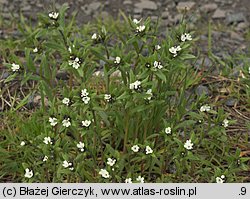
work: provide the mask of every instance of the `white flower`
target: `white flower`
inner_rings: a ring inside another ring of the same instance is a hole
[[[68,167],[72,166],[72,163],[65,160],[64,160],[62,165],[64,168],[68,168]]]
[[[121,58],[117,56],[114,61],[115,64],[120,64]]]
[[[82,126],[85,127],[89,127],[91,123],[91,121],[89,120],[86,120],[82,121]]]
[[[190,139],[188,141],[187,139],[184,145],[185,148],[189,150],[193,149],[193,144]]]
[[[107,161],[108,159],[107,164],[111,166],[112,166],[116,163],[116,159],[108,158]]]
[[[71,125],[70,118],[66,118],[68,119],[64,119],[62,122],[63,126],[67,128],[68,127]]]
[[[68,52],[71,53],[72,53],[72,51],[71,47],[68,47]]]
[[[140,87],[141,83],[141,82],[137,80],[138,81],[134,82],[134,89],[138,89]]]
[[[169,47],[169,52],[173,54],[174,57],[176,57],[179,50],[180,52],[181,48],[180,46],[174,46],[170,48]]]
[[[187,40],[190,41],[192,40],[192,36],[188,33],[185,33],[181,35],[181,41],[184,42]]]
[[[158,69],[162,69],[163,67],[161,63],[162,62],[154,61],[154,68]]]
[[[224,119],[223,122],[223,124],[222,124],[225,128],[229,126],[229,121],[226,119]]]
[[[153,96],[152,91],[152,89],[148,89],[146,93],[147,94],[151,96],[148,97],[143,99],[151,100]]]
[[[29,178],[33,177],[33,171],[28,168],[26,168],[25,171],[25,173],[24,177]]]
[[[54,12],[50,12],[49,15],[50,18],[56,20],[58,18],[59,14],[60,13]]]
[[[91,38],[92,40],[96,40],[97,39],[97,35],[98,34],[94,33]]]
[[[133,23],[137,25],[141,22],[142,19],[138,20],[137,19],[133,19]]]
[[[161,46],[159,45],[155,45],[155,50],[160,50],[161,48]]]
[[[248,73],[250,74],[250,66],[248,69]]]
[[[158,67],[158,69],[162,69],[163,67],[159,62]]]
[[[206,105],[201,106],[200,109],[201,112],[208,112],[212,109],[211,108],[210,106],[206,104]]]
[[[70,99],[68,98],[64,98],[62,101],[62,103],[68,106],[70,102]]]
[[[136,179],[138,182],[143,183],[144,183],[144,177],[138,176]]]
[[[70,167],[69,170],[73,171],[75,169],[72,167]]]
[[[55,126],[57,123],[57,118],[53,117],[50,117],[49,120],[51,126]]]
[[[85,151],[84,150],[84,145],[85,147],[84,143],[80,142],[77,144],[77,148],[80,149],[81,152]]]
[[[81,94],[82,100],[85,104],[88,104],[90,100],[90,97],[88,97],[89,94],[86,89],[82,89],[84,90],[81,90]]]
[[[68,63],[69,65],[76,69],[78,69],[79,68],[81,63],[79,58],[77,57],[73,60],[69,60]]]
[[[48,156],[45,155],[43,159],[43,162],[46,162],[48,160]]]
[[[154,66],[156,69],[158,65],[158,61],[154,61]]]
[[[70,45],[68,48],[69,53],[72,53],[72,49]],[[75,45],[73,43],[72,47],[75,48]]]
[[[152,147],[146,146],[146,150],[145,148],[146,154],[150,154],[154,152],[153,151],[151,148]]]
[[[225,176],[223,175],[220,176],[222,177],[216,177],[216,183],[224,183],[225,182],[224,178],[225,180]]]
[[[104,169],[101,169],[99,173],[101,175],[102,175],[103,178],[109,178],[110,176],[108,171]]]
[[[82,91],[81,89],[81,97],[84,97],[89,95],[89,92],[88,94],[87,89],[83,89]]]
[[[51,144],[52,144],[52,141],[50,137],[44,137],[44,141],[43,141],[46,145]]]
[[[136,29],[136,31],[140,33],[144,31],[146,27],[144,26],[146,25],[141,25],[143,26],[138,26]]]
[[[18,64],[12,63],[12,67],[11,68],[13,72],[15,72],[19,70],[20,68],[20,66]]]
[[[165,127],[165,133],[167,134],[171,134],[171,127],[167,127],[166,129]]]
[[[132,179],[131,178],[127,178],[126,180],[125,178],[125,183],[132,183]]]
[[[20,144],[22,146],[24,146],[26,144],[23,140]]]
[[[112,96],[109,94],[105,94],[104,97],[105,100],[109,102],[111,100]]]
[[[192,40],[192,36],[188,33],[186,36],[186,40],[191,41]]]
[[[34,53],[37,53],[38,52],[38,48],[36,46],[33,50]]]
[[[83,104],[88,104],[90,100],[90,98],[86,96],[82,98],[82,101],[85,103]]]
[[[219,178],[221,177],[216,177],[216,183],[223,183],[224,182],[223,179]]]
[[[133,90],[138,90],[136,89],[140,88],[141,82],[137,80],[138,81],[134,81],[136,82],[130,84],[130,89]]]
[[[77,56],[74,61],[76,62],[80,62],[80,60]]]
[[[134,152],[138,152],[140,148],[138,145],[135,145],[131,147],[131,150]]]

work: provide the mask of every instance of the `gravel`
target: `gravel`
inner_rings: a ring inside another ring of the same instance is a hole
[[[136,7],[143,10],[144,9],[153,10],[157,10],[157,8],[158,8],[156,3],[153,1],[145,0],[143,0],[137,3],[135,3],[135,7]]]
[[[214,54],[218,54],[220,52],[226,52],[226,54],[231,55],[239,51],[246,52],[248,46],[250,46],[245,39],[246,30],[250,28],[250,11],[249,0],[209,0],[160,0],[156,1],[150,0],[111,0],[104,3],[100,0],[77,0],[73,1],[59,0],[54,4],[57,6],[67,2],[69,6],[69,12],[78,11],[77,18],[77,23],[81,25],[94,19],[96,16],[100,16],[105,19],[108,14],[117,17],[120,9],[121,10],[132,17],[140,19],[150,17],[154,19],[161,15],[162,23],[161,31],[162,29],[165,33],[166,28],[171,26],[180,22],[182,18],[184,9],[188,9],[186,16],[188,23],[189,30],[198,30],[201,39],[197,41],[197,45],[201,48],[201,53],[207,54],[208,48],[207,23],[212,19],[212,30],[215,30],[215,23],[221,23],[222,30],[213,31],[212,38],[212,48]],[[24,1],[16,0],[9,1],[7,0],[0,0],[0,12],[3,20],[9,23],[13,16],[19,17],[20,10],[27,19],[35,17],[38,12],[48,12],[51,8],[51,0],[22,0]],[[213,65],[212,61],[207,56],[204,60],[200,57],[194,65],[197,69],[207,71],[212,69]],[[14,29],[13,31],[0,30],[0,37],[4,39],[11,37],[17,38],[20,36],[19,32]],[[57,73],[57,78],[67,80],[69,76],[63,72]]]
[[[192,1],[189,1],[185,2],[179,2],[176,8],[177,8],[178,12],[179,11],[187,10],[187,11],[192,9],[195,5],[196,3]]]
[[[239,22],[244,22],[246,21],[246,17],[245,17],[244,13],[241,12],[241,13],[228,14],[226,18],[226,21],[227,25],[236,24],[241,23]]]

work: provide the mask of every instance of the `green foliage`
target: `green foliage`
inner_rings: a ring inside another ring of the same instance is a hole
[[[248,158],[241,158],[239,148],[232,152],[232,145],[228,144],[229,140],[225,130],[225,124],[226,115],[223,110],[215,108],[207,111],[201,111],[201,106],[205,104],[205,99],[200,99],[193,101],[186,97],[186,91],[200,80],[188,62],[196,58],[190,51],[193,41],[181,41],[181,35],[188,32],[185,23],[167,32],[166,36],[158,36],[158,24],[153,22],[149,18],[136,24],[132,19],[127,17],[122,13],[124,21],[98,21],[96,25],[87,25],[80,27],[75,24],[74,18],[69,22],[64,18],[67,6],[63,6],[58,12],[59,16],[54,19],[45,15],[39,15],[39,24],[35,27],[21,26],[25,39],[22,43],[25,58],[23,62],[13,55],[7,59],[5,64],[11,71],[12,63],[20,64],[19,73],[15,72],[4,82],[7,83],[16,78],[23,84],[31,80],[36,81],[43,105],[28,117],[21,116],[17,111],[27,103],[28,96],[22,100],[14,110],[17,114],[12,111],[5,121],[8,128],[1,132],[0,156],[4,157],[0,165],[2,178],[10,176],[13,181],[32,182],[124,182],[126,178],[131,178],[135,183],[138,176],[144,177],[146,182],[215,182],[217,177],[225,174],[228,182],[243,181],[236,173],[246,169]],[[69,80],[60,80],[56,76],[61,71],[68,72]],[[101,169],[105,169],[110,174],[103,178],[99,173]],[[34,173],[30,178],[24,175],[27,167]],[[182,49],[174,53],[169,50],[177,45]],[[131,149],[134,145],[138,145],[139,151],[135,152]],[[116,160],[114,164],[108,163],[110,158]],[[171,133],[166,132],[168,127],[172,128]],[[188,139],[193,146],[188,147]],[[57,118],[54,126],[52,119]],[[96,71],[100,71],[100,75],[96,75]],[[22,141],[26,144],[20,145]]]

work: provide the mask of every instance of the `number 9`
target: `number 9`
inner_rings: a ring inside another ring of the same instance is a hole
[[[241,187],[241,195],[246,195],[246,187]]]

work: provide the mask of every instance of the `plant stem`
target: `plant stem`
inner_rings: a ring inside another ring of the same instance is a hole
[[[109,93],[109,89],[110,79],[110,75],[107,75],[106,79],[106,83],[107,93]],[[106,54],[108,61],[110,57],[108,49],[106,42],[102,43],[104,44]]]
[[[94,121],[95,126],[93,127],[94,131],[93,144],[94,147],[97,146],[97,135],[98,137],[96,129],[97,127],[96,115],[95,112],[91,106],[91,111],[93,115]],[[94,155],[94,160],[96,164],[97,167],[97,156],[98,154],[96,149],[96,153]],[[101,141],[100,139],[100,143],[101,145]]]
[[[66,39],[62,31],[63,30],[58,29],[60,30],[58,30],[61,35],[63,39],[64,44],[67,50],[68,48],[68,47]]]
[[[138,137],[139,125],[139,120],[140,122],[139,117],[137,114],[136,119],[136,124],[135,135],[135,139],[139,138]]]
[[[106,53],[106,54],[108,61],[110,57],[108,49],[107,44],[108,43],[104,42],[104,45]]]
[[[130,115],[126,114],[125,121],[125,133],[123,147],[123,152],[125,155],[126,151],[126,147],[128,139],[129,125],[129,116]]]
[[[71,71],[70,73],[69,82],[70,90],[72,90],[73,86],[73,75]]]
[[[211,56],[212,54],[212,36],[211,25],[211,21],[209,21],[208,26],[208,55]]]
[[[147,132],[148,126],[149,123],[146,123],[144,127],[143,140],[145,141],[147,136]]]

